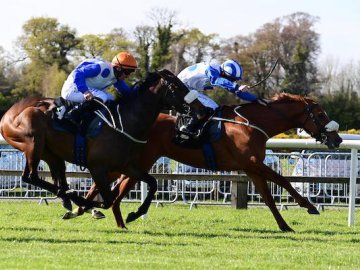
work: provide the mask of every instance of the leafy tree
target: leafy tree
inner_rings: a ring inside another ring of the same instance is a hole
[[[67,71],[67,66],[70,62],[67,58],[68,54],[79,44],[79,40],[75,35],[75,30],[71,30],[68,25],[60,25],[56,18],[37,17],[29,20],[23,25],[24,34],[20,38],[20,43],[22,47],[26,52],[30,60],[35,63],[41,68],[52,66],[53,64],[57,64],[61,70]]]
[[[57,97],[61,95],[61,90],[65,80],[66,80],[67,76],[67,75],[63,70],[59,70],[58,66],[55,63],[54,65],[47,69],[46,73],[45,74],[42,78],[42,86],[43,92],[42,94],[47,97]]]
[[[275,58],[280,60],[271,77],[255,89],[256,94],[261,97],[268,96],[274,92],[284,91],[297,94],[305,94],[317,90],[317,79],[316,58],[319,51],[319,36],[313,29],[315,23],[318,19],[305,13],[298,12],[287,16],[275,19],[273,22],[265,24],[254,33],[247,36],[240,36],[227,40],[222,49],[227,57],[240,61],[244,69],[244,82],[250,84],[257,82],[264,78],[268,73],[274,63]]]
[[[134,31],[134,35],[136,39],[136,52],[137,52],[139,56],[139,60],[138,62],[140,70],[140,77],[144,78],[146,74],[146,72],[148,72],[150,68],[150,50],[155,38],[154,28],[150,26],[137,26]]]
[[[353,92],[342,91],[338,91],[329,95],[324,96],[320,99],[320,102],[325,109],[330,118],[340,123],[340,130],[356,129],[360,129],[360,99],[357,93],[352,91]]]
[[[216,34],[212,34],[206,35],[202,33],[199,29],[195,28],[188,30],[181,30],[173,34],[174,38],[174,41],[171,47],[171,51],[172,57],[170,67],[170,69],[174,71],[175,74],[177,74],[186,67],[190,65],[204,61],[208,61],[212,58],[213,52],[217,50],[219,46],[215,40],[217,36]]]
[[[153,44],[152,52],[152,56],[151,69],[154,70],[162,68],[167,64],[168,64],[171,58],[170,49],[173,39],[172,29],[174,25],[174,21],[176,16],[175,12],[164,9],[153,9],[151,14],[152,18],[156,21],[155,36],[155,40]]]
[[[314,25],[318,20],[318,18],[302,12],[298,12],[285,17],[281,20],[283,25],[280,36],[281,44],[281,64],[285,72],[285,77],[282,85],[283,89],[287,92],[298,94],[307,94],[316,90],[317,76],[317,70],[315,61],[320,49],[319,40],[319,35],[313,29]]]

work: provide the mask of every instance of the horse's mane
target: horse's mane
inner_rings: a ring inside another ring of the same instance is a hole
[[[292,94],[286,93],[277,93],[270,99],[272,103],[286,103],[299,101],[302,102],[308,102],[313,100],[308,97],[304,97],[306,96]]]
[[[138,81],[131,87],[136,88],[136,92],[131,95],[125,99],[121,99],[120,98],[119,103],[128,103],[138,98],[138,96],[144,94],[152,85],[153,87],[155,83],[157,83],[160,78],[160,75],[156,72],[148,72],[146,75],[145,79]]]

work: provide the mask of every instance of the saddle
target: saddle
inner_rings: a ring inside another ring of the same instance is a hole
[[[75,107],[79,103],[71,102],[66,100],[61,97],[58,98],[53,101],[55,106],[52,110],[52,127],[56,130],[62,132],[68,132],[75,135],[74,144],[74,163],[78,165],[84,170],[87,166],[86,154],[87,150],[86,143],[86,138],[95,137],[100,134],[103,124],[103,120],[93,112],[82,115],[83,120],[81,129],[66,117],[63,117]],[[108,112],[102,112],[103,116]]]
[[[55,106],[52,111],[53,128],[57,130],[71,133],[75,135],[79,133],[85,137],[94,137],[98,135],[102,126],[103,121],[93,112],[83,114],[82,117],[84,119],[81,123],[82,127],[80,131],[78,126],[74,124],[74,121],[69,121],[72,120],[65,116],[74,108],[80,103],[68,101],[61,97],[54,99],[54,104]],[[107,115],[107,110],[106,113],[104,108],[102,112],[105,115]]]

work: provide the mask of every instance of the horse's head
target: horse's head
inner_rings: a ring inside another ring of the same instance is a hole
[[[321,143],[324,143],[330,149],[338,148],[342,140],[338,134],[339,124],[332,120],[330,120],[327,114],[321,106],[313,100],[307,97],[298,96],[292,95],[287,95],[297,100],[301,105],[303,109],[297,121],[301,128],[302,128],[314,138]]]
[[[202,109],[202,105],[197,99],[193,101],[191,95],[193,94],[184,84],[179,78],[169,71],[165,69],[158,72],[162,79],[162,86],[166,88],[165,101],[169,107],[173,108],[178,112],[185,114],[191,111],[197,112]],[[192,102],[188,102],[190,98]]]

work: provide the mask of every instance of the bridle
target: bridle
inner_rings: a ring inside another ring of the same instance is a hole
[[[334,131],[338,131],[339,125],[335,121],[331,121],[325,125],[322,124],[317,116],[314,112],[315,108],[319,107],[319,104],[314,102],[315,103],[308,103],[304,98],[305,108],[304,106],[304,111],[307,115],[304,121],[302,122],[298,122],[297,125],[303,130],[304,130],[311,135],[311,137],[315,138],[315,140],[326,144],[328,137],[326,133]],[[294,121],[291,119],[284,113],[280,110],[271,106],[271,102],[266,105],[273,111],[285,119],[289,121]],[[316,127],[318,131],[316,133],[306,130],[305,126],[308,121],[312,121]]]
[[[165,100],[168,99],[176,100],[176,89],[178,88],[174,82],[171,82],[166,79],[167,78],[162,77],[162,84],[166,89],[166,90],[164,94],[164,98]],[[181,104],[182,108],[182,113],[187,114],[190,110],[190,105],[185,102]],[[178,108],[177,111],[180,111]]]
[[[331,121],[325,125],[321,124],[320,120],[314,112],[314,109],[320,105],[316,103],[309,104],[309,103],[305,101],[305,107],[304,109],[307,114],[307,116],[301,126],[303,130],[307,132],[314,138],[321,143],[326,143],[328,139],[327,132],[338,131],[339,125],[335,121]],[[312,121],[317,128],[318,132],[317,133],[306,131],[305,126],[308,121]]]

